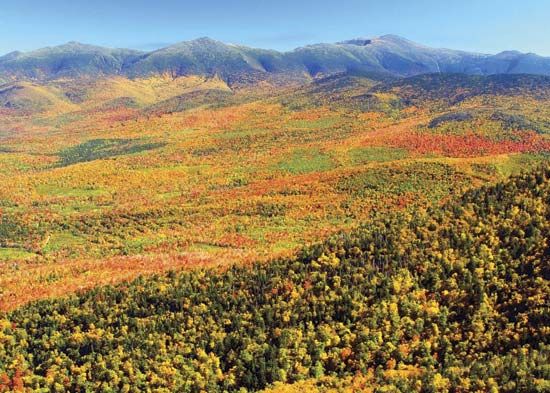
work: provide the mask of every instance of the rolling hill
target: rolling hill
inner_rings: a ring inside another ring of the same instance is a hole
[[[0,277],[0,309],[10,309],[28,301],[178,266],[212,265],[268,259],[293,253],[299,246],[339,230],[348,230],[370,219],[374,211],[412,210],[439,202],[471,186],[489,183],[548,160],[550,127],[550,88],[548,77],[532,75],[475,76],[460,74],[430,74],[399,79],[376,73],[354,73],[317,78],[306,85],[278,88],[257,85],[244,89],[231,89],[222,79],[193,76],[173,78],[169,75],[130,79],[120,76],[86,79],[12,83],[20,90],[1,89],[0,126],[0,266],[6,267]]]
[[[0,57],[0,391],[41,391],[278,392],[545,392],[549,386],[549,291],[550,81],[547,58],[516,52],[489,55],[430,48],[393,35],[309,46],[285,52],[250,48],[203,38],[148,52],[103,48],[75,43]]]
[[[47,110],[64,111],[76,110],[77,106],[72,104],[59,89],[27,82],[18,82],[20,83],[8,84],[0,87],[0,108],[3,108],[26,112],[39,112]]]
[[[114,391],[255,392],[277,382],[274,392],[287,390],[279,384],[298,382],[299,391],[316,392],[315,386],[350,389],[333,391],[471,391],[544,392],[548,386],[549,335],[547,331],[550,269],[548,265],[550,168],[545,166],[492,186],[475,189],[439,208],[411,215],[399,214],[381,217],[349,234],[341,234],[303,250],[296,257],[215,272],[211,270],[158,275],[115,287],[109,286],[59,299],[34,303],[0,318],[0,390]],[[307,386],[302,381],[317,378]]]

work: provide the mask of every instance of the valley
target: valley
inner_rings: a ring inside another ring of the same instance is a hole
[[[549,253],[550,61],[544,57],[511,51],[493,55],[430,48],[394,35],[308,46],[285,52],[250,48],[204,38],[172,45],[150,52],[105,48],[75,43],[0,56],[0,391],[213,392],[541,392],[548,388]]]
[[[426,207],[476,186],[497,180],[545,160],[548,153],[550,124],[544,122],[549,98],[505,88],[495,94],[474,91],[471,96],[450,105],[444,97],[417,97],[413,101],[399,92],[374,92],[377,82],[361,77],[324,78],[309,86],[263,92],[233,91],[221,81],[197,78],[161,78],[142,80],[106,79],[80,86],[79,103],[66,98],[47,107],[32,106],[48,97],[67,97],[67,82],[54,82],[19,94],[19,108],[6,109],[2,121],[3,170],[0,176],[4,241],[1,307],[7,309],[44,294],[114,282],[158,269],[143,262],[156,256],[186,264],[213,265],[261,260],[290,255],[303,245],[355,226],[385,211]],[[196,91],[197,107],[173,113],[169,97],[185,96]],[[525,120],[524,131],[494,116],[502,112]],[[201,102],[212,91],[228,93],[227,101],[218,101],[215,107]],[[449,113],[472,113],[468,118],[457,122]],[[121,257],[140,260],[121,269]],[[368,100],[373,109],[367,112],[361,107]],[[171,266],[159,264],[159,271]]]

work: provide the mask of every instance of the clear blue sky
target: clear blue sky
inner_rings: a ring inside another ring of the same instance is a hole
[[[0,0],[0,55],[13,50],[27,50],[74,41],[114,47],[129,47],[148,50],[179,41],[207,36],[227,42],[241,43],[249,46],[287,50],[302,45],[319,42],[332,42],[362,36],[374,36],[392,33],[432,46],[494,53],[510,49],[550,56],[550,0],[320,0],[316,1],[288,0],[271,1],[259,0],[179,0]]]

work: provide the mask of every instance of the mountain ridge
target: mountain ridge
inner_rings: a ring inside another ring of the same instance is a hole
[[[72,41],[62,45],[44,48],[28,52],[15,51],[0,57],[0,79],[53,79],[67,77],[92,77],[121,75],[133,78],[168,73],[175,77],[186,75],[218,76],[233,83],[271,79],[278,81],[305,81],[319,76],[350,72],[378,72],[399,77],[405,77],[430,73],[461,73],[475,75],[514,74],[524,73],[550,75],[550,57],[516,51],[504,51],[494,55],[450,49],[432,48],[395,35],[390,34],[372,38],[362,37],[334,43],[319,43],[296,48],[290,51],[282,52],[270,49],[254,48],[237,44],[229,44],[206,37],[181,42],[149,52],[128,49],[100,47]]]

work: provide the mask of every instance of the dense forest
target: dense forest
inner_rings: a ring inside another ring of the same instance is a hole
[[[259,391],[277,382],[292,383],[312,378],[360,378],[362,391],[385,392],[469,392],[541,392],[550,390],[549,344],[550,299],[550,165],[496,184],[473,190],[441,207],[382,215],[355,231],[330,237],[326,242],[308,247],[293,258],[218,271],[206,269],[139,278],[130,283],[104,287],[59,299],[35,302],[0,317],[0,391],[29,389],[37,391],[112,392],[164,391],[199,392]]]
[[[175,78],[165,75],[131,79],[119,77],[16,82],[0,87],[0,311],[9,311],[35,300],[135,279],[139,276],[187,267],[244,264],[290,257],[305,245],[325,240],[333,234],[354,229],[371,219],[371,212],[410,211],[459,196],[468,189],[496,182],[548,161],[550,152],[550,77],[531,75],[481,76],[432,74],[397,80],[377,74],[356,72],[322,76],[306,84],[286,87],[257,84],[234,89],[222,79],[193,75]]]

